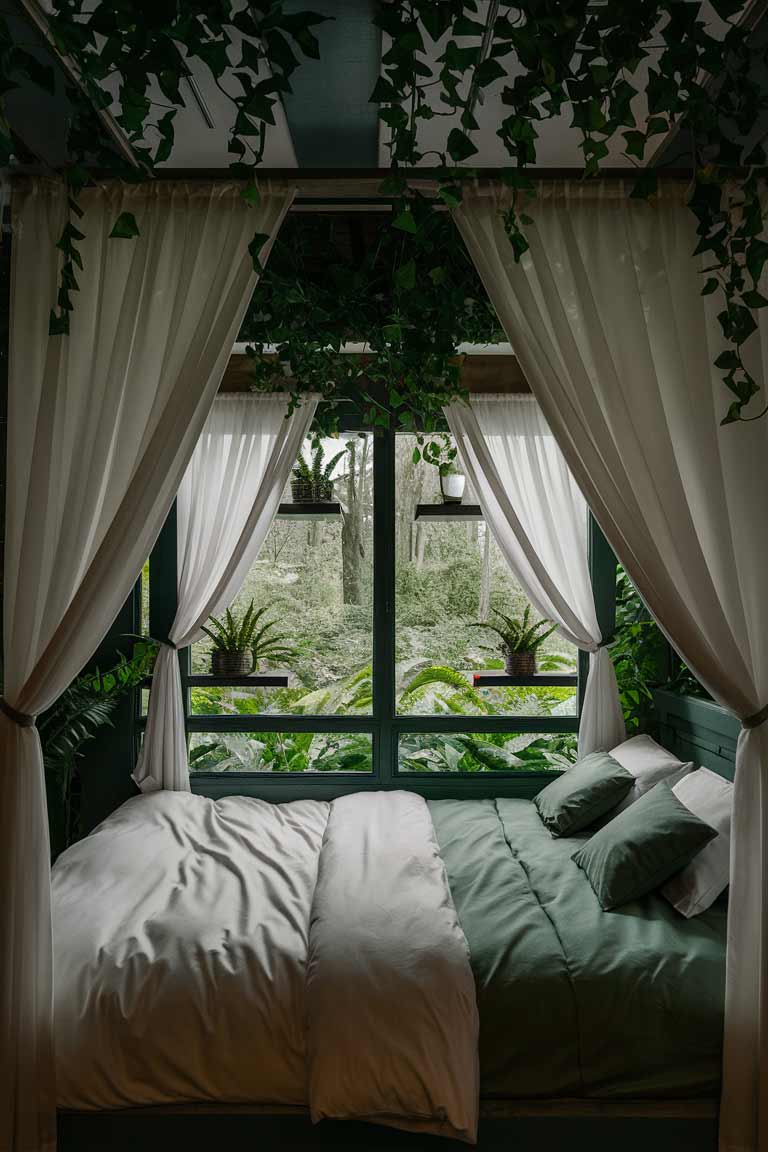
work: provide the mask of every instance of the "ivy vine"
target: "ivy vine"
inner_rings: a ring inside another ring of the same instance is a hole
[[[434,206],[408,184],[409,169],[427,162],[439,179],[437,205],[456,206],[476,155],[477,110],[491,85],[500,85],[504,113],[496,130],[511,162],[497,174],[515,193],[505,224],[517,259],[527,250],[525,214],[517,208],[517,195],[534,191],[527,171],[536,164],[539,124],[568,110],[579,136],[586,178],[596,177],[616,146],[639,168],[633,196],[652,197],[659,173],[642,165],[671,131],[685,132],[691,158],[690,210],[696,215],[699,253],[711,257],[701,290],[720,297],[719,320],[728,348],[715,361],[731,397],[724,423],[757,418],[747,406],[760,389],[742,358],[744,345],[756,328],[755,312],[768,304],[759,287],[768,256],[763,205],[768,163],[762,145],[748,143],[754,126],[768,110],[768,87],[763,80],[764,49],[741,17],[743,0],[648,0],[525,0],[481,6],[474,0],[381,0],[375,21],[388,39],[380,77],[371,96],[388,131],[391,170],[381,189],[393,201],[395,316],[412,316],[438,262],[432,258]],[[67,332],[82,265],[79,197],[94,165],[128,180],[155,178],[173,149],[175,118],[186,100],[184,87],[191,61],[200,62],[236,109],[229,140],[230,174],[242,180],[245,200],[258,201],[255,179],[276,104],[290,88],[290,78],[302,59],[320,57],[314,30],[325,18],[315,13],[286,11],[284,0],[211,0],[203,5],[167,0],[139,7],[130,0],[54,0],[48,26],[57,48],[72,61],[82,85],[66,84],[71,113],[67,137],[70,217],[58,242],[63,254],[59,297],[51,318],[51,332]],[[4,113],[4,94],[25,81],[53,91],[53,74],[0,23],[0,157],[6,163],[19,149]],[[451,390],[450,357],[440,351],[414,381],[407,372],[390,384],[388,411],[412,411],[415,393],[431,377],[436,396]],[[111,106],[139,164],[136,169],[103,139],[96,112]],[[451,119],[443,149],[432,154],[421,151],[419,125],[437,116]],[[375,362],[382,371],[391,347],[400,356],[402,325],[394,321]],[[111,235],[127,241],[139,232],[135,219],[127,212],[116,221]],[[265,237],[256,235],[250,248],[256,267]]]
[[[768,252],[765,236],[765,184],[768,162],[762,145],[743,143],[768,109],[768,86],[764,78],[765,49],[738,18],[745,6],[738,0],[711,0],[720,27],[712,30],[705,21],[705,6],[697,0],[610,0],[598,5],[585,0],[516,0],[515,4],[489,3],[485,21],[479,19],[478,0],[383,0],[377,22],[391,43],[383,59],[383,74],[370,98],[380,104],[379,116],[389,130],[392,173],[382,189],[399,197],[395,226],[410,222],[413,200],[405,170],[427,158],[419,149],[418,121],[444,115],[453,121],[442,152],[432,154],[443,178],[437,195],[451,207],[461,200],[461,180],[474,173],[465,166],[478,152],[472,136],[478,127],[475,111],[487,87],[505,81],[500,100],[507,111],[496,130],[513,164],[497,175],[515,191],[505,224],[517,260],[528,250],[525,228],[530,221],[517,207],[517,193],[534,194],[526,170],[537,162],[538,124],[569,109],[580,138],[585,178],[595,177],[618,137],[624,154],[640,167],[651,145],[678,128],[687,134],[692,155],[690,209],[696,215],[699,241],[695,254],[712,253],[702,294],[719,293],[723,303],[718,319],[729,348],[715,361],[733,398],[722,423],[761,418],[768,412],[768,403],[754,416],[743,411],[760,388],[741,357],[744,344],[757,327],[754,312],[768,304],[759,287]],[[648,199],[657,189],[658,172],[643,167],[631,195]],[[638,119],[643,97],[647,105],[648,119]],[[434,65],[432,46],[439,41],[442,51]]]
[[[183,87],[190,74],[190,61],[200,61],[236,111],[228,141],[231,177],[244,181],[241,195],[251,205],[260,202],[255,173],[263,157],[268,128],[275,124],[275,107],[290,89],[290,78],[302,58],[319,59],[319,46],[312,29],[327,18],[309,11],[287,12],[284,0],[214,0],[202,5],[165,0],[139,6],[131,0],[111,0],[93,5],[92,0],[53,0],[47,26],[57,50],[71,61],[81,84],[67,83],[65,95],[71,110],[65,145],[69,159],[63,173],[69,189],[69,216],[57,245],[64,254],[56,309],[51,312],[50,333],[66,334],[83,263],[78,244],[84,237],[74,221],[83,217],[78,196],[89,181],[89,170],[96,166],[128,181],[141,181],[164,175],[160,165],[172,155],[177,114],[191,98]],[[53,69],[42,67],[31,53],[13,41],[7,22],[0,17],[0,162],[7,163],[19,150],[4,111],[4,95],[26,79],[53,93]],[[104,131],[95,113],[109,107],[126,136],[137,167],[103,140]],[[116,220],[109,236],[115,239],[132,239],[140,233],[134,214],[125,211]],[[249,248],[257,270],[259,254],[268,237],[256,232]]]
[[[415,198],[411,206],[418,243],[412,243],[412,233],[393,227],[385,214],[350,217],[320,214],[294,214],[285,222],[253,297],[241,329],[240,338],[249,342],[255,388],[286,390],[296,398],[310,389],[325,399],[318,409],[317,430],[330,435],[338,429],[339,416],[355,414],[367,425],[386,428],[394,421],[400,428],[417,433],[427,460],[437,464],[453,451],[437,433],[444,424],[441,407],[463,393],[457,347],[460,342],[492,343],[505,338],[472,262],[448,214],[435,212],[423,198]],[[365,344],[365,355],[356,358],[340,351],[346,342]],[[267,346],[276,346],[278,363],[266,351]]]

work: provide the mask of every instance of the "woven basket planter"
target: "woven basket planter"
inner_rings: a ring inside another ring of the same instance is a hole
[[[332,480],[322,480],[313,486],[314,493],[313,498],[315,502],[323,503],[332,502],[334,498],[333,484]]]
[[[514,653],[506,652],[505,657],[505,666],[507,675],[514,676],[531,676],[536,674],[536,656],[535,652],[518,652]]]
[[[293,503],[298,504],[314,503],[317,498],[315,494],[315,487],[311,481],[294,478],[291,481],[291,491]]]
[[[253,656],[250,651],[234,652],[226,652],[215,648],[211,657],[211,666],[212,674],[216,676],[248,676],[253,670]]]

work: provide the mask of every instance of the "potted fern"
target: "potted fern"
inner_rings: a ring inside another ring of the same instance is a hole
[[[333,501],[333,471],[337,463],[345,455],[345,449],[339,452],[326,462],[322,444],[317,444],[308,463],[302,453],[293,469],[291,485],[293,503],[325,503]]]
[[[211,617],[202,630],[211,640],[214,646],[211,657],[211,671],[214,676],[246,676],[259,669],[260,660],[290,660],[295,654],[295,648],[288,644],[286,635],[274,635],[273,630],[277,625],[275,621],[265,620],[266,606],[257,610],[252,599],[244,613],[238,616],[228,608],[222,619]]]
[[[531,676],[536,674],[537,668],[536,662],[537,652],[543,643],[558,627],[547,620],[540,620],[530,624],[531,609],[529,604],[521,617],[512,617],[492,607],[501,624],[478,622],[472,626],[491,630],[502,639],[506,673],[511,676]]]

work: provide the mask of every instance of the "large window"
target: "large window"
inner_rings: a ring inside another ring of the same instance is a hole
[[[213,793],[246,789],[277,795],[278,786],[310,791],[323,781],[333,789],[392,786],[401,777],[428,794],[453,794],[457,788],[490,795],[530,775],[561,770],[575,755],[584,662],[576,650],[553,634],[539,649],[537,673],[511,679],[505,671],[502,641],[487,625],[501,622],[497,612],[518,617],[531,608],[494,542],[468,487],[460,509],[442,504],[438,470],[418,459],[412,435],[352,430],[321,444],[330,483],[323,506],[308,506],[299,488],[288,485],[280,512],[232,608],[238,613],[253,602],[280,641],[276,656],[260,660],[255,674],[230,678],[212,674],[210,640],[180,654],[186,701],[190,768],[195,787]],[[175,608],[175,525],[172,516],[151,559],[150,614],[153,635],[165,635]],[[610,553],[604,547],[596,552],[605,588],[613,584]],[[311,465],[315,447],[307,441],[302,454]]]

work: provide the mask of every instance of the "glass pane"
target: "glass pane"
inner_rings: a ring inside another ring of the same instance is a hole
[[[261,551],[233,605],[234,612],[243,612],[253,599],[257,609],[264,609],[263,621],[271,625],[268,635],[277,638],[277,653],[260,658],[257,671],[281,670],[289,672],[289,687],[192,688],[191,709],[195,714],[270,713],[339,715],[371,713],[373,553],[373,437],[352,433],[322,441],[322,469],[330,474],[321,496],[340,502],[341,513],[330,510],[323,518],[300,513],[276,518]],[[201,675],[211,673],[211,643],[207,638],[192,647],[192,674]],[[318,493],[288,483],[283,501],[294,505],[303,495],[309,499]],[[304,458],[311,466],[314,453],[309,439],[303,449]]]
[[[552,734],[518,733],[488,734],[454,733],[434,734],[408,733],[401,736],[399,744],[399,768],[400,772],[459,773],[520,772],[561,771],[569,767],[576,760],[577,734]]]
[[[211,772],[310,773],[372,773],[372,738],[370,733],[335,733],[263,732],[239,733],[199,732],[191,734],[189,741],[189,765],[191,773]]]
[[[501,637],[483,625],[502,624],[494,609],[519,619],[528,607],[532,624],[538,619],[483,521],[435,518],[414,520],[417,504],[442,504],[438,468],[421,460],[414,461],[415,436],[403,434],[397,436],[396,467],[396,644],[398,713],[416,714],[517,715],[576,716],[578,690],[572,685],[545,687],[476,687],[473,672],[485,670],[505,671]],[[554,633],[537,650],[537,672],[576,674],[578,652]],[[461,504],[476,504],[476,498],[467,481]]]

